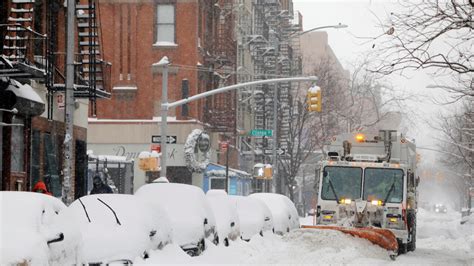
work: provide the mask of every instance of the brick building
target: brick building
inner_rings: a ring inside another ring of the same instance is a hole
[[[101,35],[104,45],[104,59],[112,63],[111,72],[111,90],[112,96],[110,100],[99,100],[97,106],[97,116],[89,118],[88,148],[99,154],[119,155],[125,148],[133,160],[141,151],[148,150],[154,144],[151,138],[160,134],[159,126],[162,85],[162,75],[151,66],[165,56],[169,58],[171,66],[168,78],[168,98],[170,102],[180,99],[187,95],[194,95],[221,86],[226,86],[235,83],[234,75],[228,75],[235,70],[235,46],[232,38],[233,16],[232,10],[233,0],[100,0],[98,8],[100,17]],[[177,137],[176,143],[171,144],[169,156],[174,156],[170,151],[177,151],[181,153],[187,136],[193,129],[198,128],[213,132],[235,132],[235,92],[193,102],[186,106],[170,110],[170,135]],[[170,157],[169,178],[173,181],[194,183],[182,160],[174,160]],[[135,166],[135,189],[147,181],[146,174]],[[220,135],[216,134],[213,138],[215,148]],[[115,137],[118,131],[122,137]]]
[[[38,180],[43,180],[54,196],[61,197],[62,177],[64,129],[64,111],[63,107],[65,76],[66,12],[63,0],[8,0],[0,2],[0,153],[0,177],[2,190],[30,190]],[[108,96],[105,84],[106,79],[99,69],[104,69],[99,53],[91,57],[86,51],[90,48],[101,50],[96,37],[98,29],[93,26],[94,0],[77,5],[77,34],[75,80],[75,99],[73,146],[72,189],[76,198],[86,194],[86,175],[87,163],[86,156],[87,124],[88,110],[93,111],[95,99]]]

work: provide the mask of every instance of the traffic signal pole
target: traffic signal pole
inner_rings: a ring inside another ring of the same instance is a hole
[[[184,99],[169,103],[167,95],[168,91],[167,84],[168,86],[168,70],[170,63],[166,56],[159,61],[151,66],[162,69],[163,76],[162,79],[162,90],[161,113],[161,137],[162,141],[161,154],[161,165],[160,178],[166,178],[166,169],[167,165],[166,154],[167,122],[168,110],[206,97],[225,92],[263,84],[275,84],[285,82],[294,82],[317,81],[317,76],[301,77],[281,78],[262,80],[255,81],[237,84],[219,88],[201,93]]]

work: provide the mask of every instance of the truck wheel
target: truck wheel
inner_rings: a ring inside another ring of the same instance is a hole
[[[397,239],[398,245],[398,255],[402,254],[406,254],[407,252],[407,244],[404,244],[401,239]]]
[[[411,240],[407,245],[408,252],[409,251],[415,251],[416,249],[416,215],[413,213],[409,213],[408,216],[408,221],[411,221],[411,230],[410,234],[411,236]]]

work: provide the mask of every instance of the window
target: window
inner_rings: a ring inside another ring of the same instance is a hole
[[[30,173],[31,171],[30,178],[31,178],[30,182],[31,186],[33,186],[39,181],[40,177],[40,132],[36,130],[33,130],[32,134],[31,147],[31,160]]]
[[[211,189],[225,189],[226,180],[222,178],[211,178],[210,190]]]
[[[16,172],[25,172],[24,163],[24,151],[25,145],[24,130],[24,126],[13,126],[11,132],[11,171]],[[17,116],[15,116],[12,121],[13,124],[19,124],[24,125],[24,119]]]
[[[44,149],[44,180],[46,184],[49,191],[56,197],[61,196],[62,191],[61,190],[61,182],[59,174],[59,162],[58,158],[59,156],[58,149],[56,143],[55,138],[48,133],[44,133],[43,137]]]
[[[175,5],[171,4],[158,4],[157,7],[157,20],[156,18],[157,26],[156,24],[157,35],[156,40],[158,45],[175,44]]]
[[[387,198],[387,202],[392,203],[398,203],[402,202],[403,198],[403,182],[404,172],[400,169],[372,168],[365,168],[364,193],[364,199],[369,201],[374,200],[378,200],[385,201]]]
[[[338,167],[328,166],[324,168],[323,174],[322,191],[321,197],[325,200],[348,199],[356,200],[360,198],[361,193],[362,181],[362,169],[358,167]]]

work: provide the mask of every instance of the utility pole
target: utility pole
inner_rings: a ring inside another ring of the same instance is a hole
[[[161,125],[160,123],[161,129],[161,165],[162,165],[160,173],[160,177],[167,178],[167,131],[168,101],[168,74],[169,60],[165,55],[157,64],[162,67],[162,92],[161,99],[162,97],[161,106]]]
[[[74,136],[73,132],[74,124],[74,111],[75,107],[74,100],[74,59],[75,19],[75,0],[67,0],[67,34],[66,67],[65,105],[65,115],[64,119],[65,129],[63,156],[63,171],[62,194],[62,201],[67,205],[71,204],[73,200],[71,185],[73,166],[72,160],[74,153]]]

